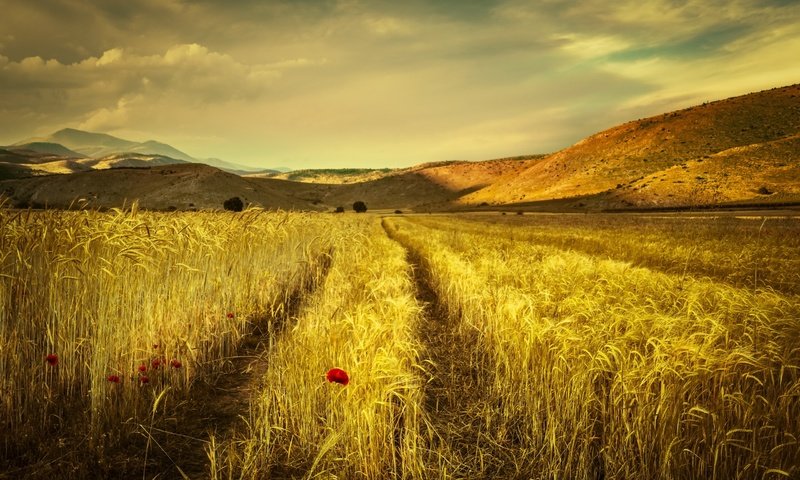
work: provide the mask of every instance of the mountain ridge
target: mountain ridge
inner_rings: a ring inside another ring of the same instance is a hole
[[[716,101],[625,123],[591,135],[571,146],[550,155],[543,161],[532,165],[518,175],[506,178],[463,199],[464,204],[485,202],[496,203],[520,203],[592,195],[615,189],[619,185],[689,161],[736,147],[776,140],[800,132],[800,84],[796,84]]]
[[[212,175],[213,167],[191,163],[128,169],[126,173],[93,171],[43,178],[0,182],[0,189],[14,204],[68,206],[83,188],[95,195],[92,206],[113,207],[120,198],[142,198],[142,208],[221,208],[221,195],[240,196],[247,202],[268,208],[333,209],[362,199],[370,208],[426,211],[516,209],[567,211],[683,208],[750,204],[767,205],[800,204],[800,85],[793,85],[708,103],[629,122],[598,132],[567,148],[548,155],[514,157],[478,162],[449,161],[428,163],[386,172],[375,170],[360,173],[348,168],[337,174],[354,174],[345,180],[325,177],[332,172],[300,172],[313,184],[269,178]],[[59,164],[60,169],[82,169],[89,160]],[[140,186],[149,182],[153,185],[144,193]],[[12,173],[21,166],[7,163]],[[131,158],[130,166],[142,166]],[[191,179],[204,178],[202,184]],[[154,156],[147,161],[160,161]]]
[[[35,143],[47,143],[59,145],[65,149],[87,157],[102,158],[125,153],[152,155],[157,155],[191,163],[205,163],[229,172],[238,174],[262,172],[270,169],[250,167],[214,158],[198,159],[168,144],[155,140],[147,140],[143,142],[137,142],[121,138],[105,133],[90,132],[73,128],[63,128],[47,136],[29,138],[13,144],[13,146]]]

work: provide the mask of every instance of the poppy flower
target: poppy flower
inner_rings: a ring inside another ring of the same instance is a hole
[[[107,377],[107,381],[111,383],[119,384],[120,382],[120,377],[117,375],[110,375]]]
[[[235,317],[234,313],[230,312],[229,311],[226,315],[227,318],[229,319],[233,319]]]
[[[56,366],[58,363],[59,359],[57,355],[52,353],[46,356],[46,362],[51,366]]]
[[[147,366],[146,364],[142,364],[138,366],[138,371],[143,373],[147,371]]]
[[[149,378],[145,375],[143,375],[139,377],[139,380],[140,384],[144,385],[149,383]]]
[[[326,380],[332,383],[337,383],[346,386],[349,382],[349,377],[346,371],[338,368],[333,368],[328,371],[326,375]]]
[[[179,369],[182,367],[182,363],[178,360],[176,359],[172,359],[170,363],[170,365],[172,368]]]
[[[157,349],[161,346],[160,345],[156,343],[157,344],[153,344],[153,348],[156,349]]]
[[[162,360],[157,358],[153,360],[152,359],[151,365],[153,369],[157,369],[161,366]]]

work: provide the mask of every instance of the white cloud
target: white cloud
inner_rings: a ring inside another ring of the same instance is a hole
[[[95,61],[95,65],[98,66],[110,65],[121,60],[123,55],[123,50],[120,48],[116,48],[105,51],[101,57]]]
[[[90,131],[111,131],[123,129],[127,127],[130,121],[130,107],[138,101],[142,101],[143,97],[140,95],[135,96],[127,96],[119,99],[114,107],[110,108],[100,108],[90,112],[85,120],[80,124],[78,128]]]
[[[0,28],[16,36],[0,39],[0,99],[0,143],[67,126],[109,131],[135,139],[158,138],[198,155],[275,164],[304,159],[309,162],[298,166],[404,164],[447,158],[479,158],[554,150],[616,123],[697,102],[795,82],[800,78],[793,53],[800,50],[800,4],[780,8],[755,0],[669,0],[608,2],[601,0],[498,1],[493,9],[480,2],[453,2],[447,9],[437,2],[292,1],[192,2],[181,0],[130,0],[123,2],[12,2]]]

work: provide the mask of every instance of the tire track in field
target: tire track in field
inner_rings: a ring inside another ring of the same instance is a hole
[[[503,473],[503,460],[494,453],[496,445],[490,439],[489,428],[481,411],[486,408],[484,390],[491,381],[491,376],[473,357],[478,339],[477,332],[468,333],[459,331],[457,319],[450,318],[443,303],[434,290],[425,260],[401,239],[384,220],[382,225],[388,236],[406,250],[415,286],[417,302],[424,308],[417,334],[423,346],[423,361],[428,367],[429,376],[424,388],[424,406],[432,428],[430,455],[427,467],[433,478],[446,476],[450,478],[506,478]]]
[[[249,417],[251,398],[263,389],[263,379],[269,364],[268,357],[272,346],[281,331],[294,321],[301,308],[303,299],[323,283],[330,267],[331,254],[322,254],[319,259],[318,273],[309,275],[288,297],[283,312],[272,319],[259,319],[250,333],[243,338],[235,355],[227,359],[227,364],[224,371],[194,385],[186,399],[170,409],[170,417],[160,420],[150,431],[152,439],[148,452],[146,466],[143,447],[147,442],[145,437],[121,451],[118,465],[125,467],[117,469],[108,478],[141,478],[178,479],[187,477],[191,479],[210,478],[209,461],[206,450],[211,434],[215,435],[217,444],[221,444],[231,437],[239,427],[243,427]]]

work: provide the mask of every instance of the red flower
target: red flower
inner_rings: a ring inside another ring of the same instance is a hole
[[[152,360],[151,364],[153,369],[158,369],[161,365],[162,362],[161,359],[155,358],[157,359]]]
[[[107,381],[111,383],[119,384],[120,382],[120,377],[117,375],[110,375],[107,377]]]
[[[149,383],[149,378],[145,375],[143,375],[139,377],[139,380],[140,384],[144,385]]]
[[[349,377],[346,371],[338,368],[334,368],[327,371],[326,377],[327,381],[333,383],[337,383],[346,386],[349,382]]]
[[[147,366],[146,364],[142,364],[138,366],[138,371],[143,373],[147,371]]]
[[[233,319],[235,317],[234,313],[230,312],[228,312],[226,316],[229,319]]]
[[[159,344],[153,344],[153,348],[156,349],[158,349],[159,348]]]
[[[172,359],[170,363],[170,365],[172,368],[179,369],[182,367],[182,363],[178,360],[176,359]]]
[[[51,366],[56,366],[58,363],[59,359],[57,355],[52,353],[46,356],[46,362]]]

